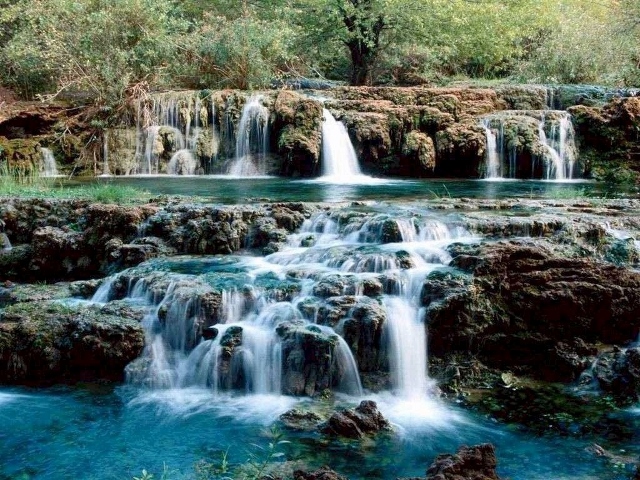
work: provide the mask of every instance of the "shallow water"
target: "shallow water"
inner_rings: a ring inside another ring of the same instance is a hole
[[[310,400],[277,395],[233,395],[195,387],[146,390],[137,386],[123,386],[114,390],[57,388],[39,390],[0,388],[0,479],[8,478],[126,480],[146,469],[159,477],[166,464],[170,479],[194,478],[194,464],[199,461],[218,463],[227,451],[231,464],[241,464],[254,455],[262,456],[270,438],[264,431],[286,410]],[[362,442],[326,441],[316,434],[284,434],[292,443],[282,447],[283,459],[304,462],[316,467],[326,464],[353,479],[422,476],[438,453],[453,452],[461,445],[491,442],[497,446],[500,475],[513,480],[574,479],[627,480],[632,466],[617,466],[586,451],[588,445],[605,442],[597,438],[576,440],[559,437],[537,438],[426,396],[413,397],[406,387],[403,394],[364,395],[377,401],[382,412],[394,424],[395,433],[387,438]],[[248,283],[259,289],[269,289],[272,283],[293,282],[303,290],[324,273],[339,273],[365,279],[388,271],[387,261],[401,250],[415,259],[415,267],[405,271],[408,296],[414,280],[423,278],[431,269],[444,267],[449,261],[442,249],[447,243],[472,239],[455,215],[437,215],[408,206],[398,206],[392,211],[384,205],[349,210],[358,213],[342,225],[337,210],[305,224],[306,231],[290,236],[288,248],[267,257],[244,255],[157,259],[136,268],[178,276],[201,277],[204,282],[218,289],[237,289]],[[204,195],[221,202],[240,203],[248,196],[278,200],[320,200],[333,201],[392,198],[410,200],[440,196],[516,197],[531,189],[531,196],[561,195],[565,198],[574,193],[602,195],[602,187],[594,183],[508,182],[465,181],[440,183],[435,181],[395,181],[380,185],[331,185],[278,179],[238,180],[202,177],[180,178],[114,178],[113,182],[140,186],[156,193]],[[396,220],[404,242],[381,244],[379,223],[389,218]],[[615,453],[638,457],[640,429],[626,444],[604,445]],[[640,408],[628,410],[629,423],[640,424]],[[339,402],[355,405],[362,398],[340,397]],[[315,243],[310,247],[301,247],[311,236]],[[287,274],[304,269],[305,276]],[[333,405],[319,403],[326,410]]]
[[[139,474],[143,468],[159,476],[166,464],[172,479],[193,478],[195,463],[201,460],[216,463],[227,450],[231,464],[243,463],[252,455],[260,455],[270,440],[264,429],[281,413],[304,400],[287,397],[250,396],[236,397],[230,396],[214,397],[210,391],[191,389],[146,392],[129,387],[122,387],[112,391],[61,388],[45,390],[3,389],[0,395],[0,478],[36,478],[40,479],[77,478],[103,480],[127,479]],[[497,446],[500,474],[513,480],[574,479],[623,480],[626,474],[624,469],[615,469],[608,462],[585,451],[588,441],[577,441],[560,438],[531,438],[434,400],[405,403],[389,395],[375,397],[382,411],[394,424],[396,433],[389,438],[367,443],[349,442],[318,443],[318,436],[284,434],[293,443],[282,446],[283,459],[294,461],[304,459],[316,466],[327,464],[353,478],[392,478],[411,475],[422,476],[436,454],[455,450],[462,444],[493,442]]]
[[[318,180],[294,180],[276,177],[235,179],[223,176],[197,176],[191,177],[169,176],[128,176],[95,179],[90,182],[108,183],[130,186],[146,190],[154,194],[185,195],[203,196],[220,203],[244,203],[255,200],[326,202],[365,200],[419,200],[451,197],[488,198],[558,198],[634,196],[635,192],[612,189],[606,185],[588,181],[570,181],[562,182],[521,180],[505,181],[470,180],[405,180],[387,179],[369,180],[360,184],[333,184]]]

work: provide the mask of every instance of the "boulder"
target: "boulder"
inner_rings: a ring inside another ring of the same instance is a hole
[[[379,411],[375,402],[370,400],[363,400],[357,408],[353,409],[346,409],[339,412],[335,412],[322,427],[322,431],[326,434],[331,435],[355,439],[360,439],[367,435],[373,435],[385,431],[391,431],[391,424],[385,419]]]
[[[615,347],[612,351],[606,352],[600,355],[597,360],[593,370],[594,377],[598,382],[603,391],[610,393],[628,403],[635,403],[640,401],[640,347],[625,349]]]
[[[426,475],[426,480],[500,480],[496,472],[497,460],[494,446],[490,444],[481,444],[472,447],[462,446],[456,454],[444,454],[437,456],[433,463],[427,470]]]
[[[291,322],[284,322],[277,326],[277,333],[281,337],[282,361],[282,392],[289,395],[302,395],[313,396],[340,384],[341,374],[337,361],[336,349],[338,345],[338,337],[322,332],[317,326]]]
[[[144,314],[143,310],[125,308],[114,312],[96,307],[71,307],[49,302],[25,302],[6,307],[0,318],[0,383],[43,386],[59,383],[74,383],[82,381],[123,381],[125,366],[139,356],[144,346],[144,332],[140,322]]]

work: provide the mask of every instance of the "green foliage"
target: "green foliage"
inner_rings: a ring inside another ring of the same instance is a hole
[[[266,87],[287,68],[288,63],[295,63],[296,58],[293,52],[294,30],[284,21],[267,21],[251,14],[247,14],[235,19],[229,19],[223,16],[205,13],[202,23],[186,38],[186,48],[185,57],[189,59],[188,65],[173,64],[177,76],[194,88],[234,88],[249,89]]]
[[[202,0],[91,0],[80,2],[73,0],[0,0],[0,83],[27,97],[64,93],[78,100],[115,105],[137,92],[165,88],[264,88],[280,77],[322,77],[359,84],[445,82],[451,78],[505,78],[541,82],[590,82],[617,85],[632,85],[640,83],[640,3],[634,0],[603,0],[595,3],[576,0],[425,0],[418,2],[407,0],[220,0],[213,2]]]
[[[166,64],[175,61],[179,49],[177,37],[185,32],[188,26],[175,11],[174,3],[168,0],[118,0],[77,2],[69,0],[19,0],[0,13],[0,28],[6,32],[7,41],[0,49],[0,78],[4,83],[17,89],[23,96],[64,91],[71,94],[89,95],[97,103],[122,100],[129,85],[144,81],[156,84],[162,84]]]
[[[276,426],[272,426],[264,435],[269,438],[269,443],[265,446],[255,444],[251,444],[252,449],[248,453],[248,458],[246,462],[235,466],[230,463],[228,459],[228,450],[223,452],[219,461],[211,462],[204,461],[197,462],[195,466],[196,480],[225,480],[229,479],[256,480],[267,478],[279,477],[276,475],[271,475],[271,471],[276,464],[282,460],[285,455],[281,448],[291,442],[283,439],[283,433]]]
[[[0,165],[0,197],[33,197],[38,198],[42,197],[65,198],[84,198],[101,203],[108,203],[125,204],[143,201],[148,197],[149,193],[129,186],[119,185],[109,183],[77,186],[69,187],[59,180],[51,178],[43,178],[36,174],[22,175],[18,170],[18,174],[13,174],[7,170],[6,165]]]

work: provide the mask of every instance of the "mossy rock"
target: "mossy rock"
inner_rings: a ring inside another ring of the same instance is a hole
[[[48,385],[58,383],[75,383],[81,381],[121,381],[124,377],[124,367],[141,353],[144,345],[144,332],[140,322],[144,315],[143,311],[129,308],[119,310],[117,315],[99,307],[71,306],[49,301],[28,301],[9,306],[3,310],[0,319],[0,383],[38,385]]]

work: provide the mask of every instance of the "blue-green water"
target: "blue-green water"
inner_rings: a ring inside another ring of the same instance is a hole
[[[308,400],[282,396],[215,396],[211,391],[193,388],[146,391],[139,387],[123,386],[114,390],[94,387],[41,389],[0,388],[0,479],[131,479],[145,469],[159,477],[166,464],[168,480],[195,478],[194,464],[203,460],[217,466],[226,451],[232,467],[245,463],[250,458],[264,459],[264,450],[272,438],[264,432],[285,411]],[[291,443],[278,447],[284,455],[277,460],[300,467],[300,461],[314,468],[326,464],[353,479],[422,476],[437,454],[456,451],[460,445],[492,442],[497,446],[500,476],[514,480],[573,479],[627,480],[640,451],[640,429],[636,428],[636,436],[618,444],[603,444],[616,456],[615,463],[586,451],[592,443],[602,444],[604,440],[596,437],[577,440],[554,436],[538,438],[433,399],[407,402],[389,395],[365,395],[377,401],[383,414],[394,423],[395,432],[387,438],[362,442],[328,441],[317,434],[283,434]],[[280,201],[411,200],[442,197],[517,198],[592,196],[612,196],[599,183],[444,181],[397,181],[366,185],[333,185],[278,179],[235,180],[207,177],[173,178],[124,177],[105,180],[144,188],[155,194],[200,195],[222,203],[244,203],[251,199],[267,199]],[[200,258],[160,259],[147,265],[150,269],[215,278],[216,282],[246,283],[245,277],[260,267],[255,258],[232,256]],[[628,410],[629,424],[640,425],[640,409]],[[340,401],[355,405],[361,398],[347,398]]]
[[[288,397],[213,397],[210,392],[195,389],[147,393],[128,387],[121,387],[113,391],[62,388],[45,390],[0,389],[0,478],[77,479],[130,479],[144,468],[159,475],[166,464],[171,479],[194,478],[194,465],[201,460],[218,464],[226,450],[232,465],[243,463],[252,456],[262,456],[271,438],[264,432],[281,412],[303,401]],[[462,444],[492,442],[497,446],[500,474],[513,480],[572,479],[622,480],[628,477],[631,465],[615,467],[611,463],[584,450],[592,442],[558,438],[533,438],[435,401],[425,401],[422,405],[397,403],[390,397],[377,397],[381,410],[394,422],[396,431],[391,437],[375,442],[323,442],[318,436],[285,434],[284,438],[292,442],[278,448],[284,455],[279,461],[304,461],[316,466],[327,464],[354,478],[395,478],[399,476],[422,476],[436,454],[455,450]],[[626,455],[632,454],[631,446],[627,446]]]
[[[202,196],[221,203],[243,203],[262,200],[283,201],[333,202],[363,200],[414,200],[452,197],[489,198],[545,198],[614,197],[620,195],[633,196],[636,192],[613,189],[607,185],[588,181],[557,182],[520,180],[508,181],[464,180],[384,180],[361,184],[332,184],[275,177],[269,178],[247,178],[243,179],[211,176],[179,177],[167,176],[127,176],[102,178],[91,181],[130,186],[146,190],[153,194],[184,195]]]

